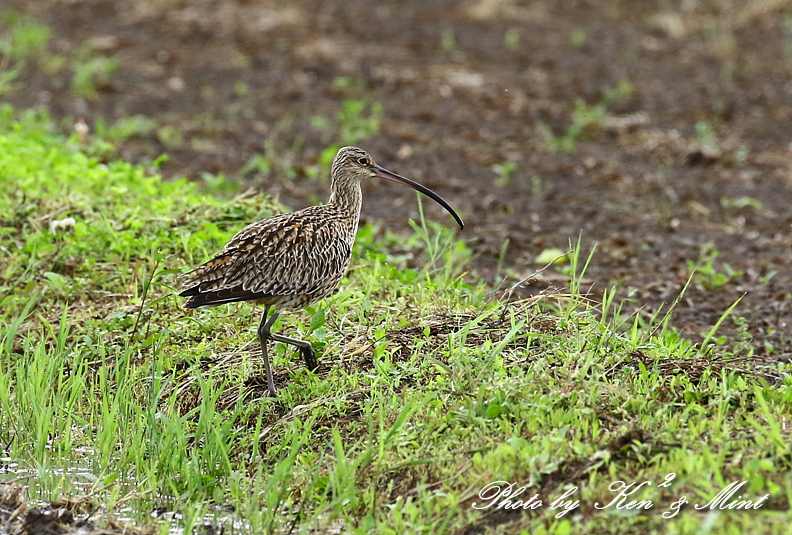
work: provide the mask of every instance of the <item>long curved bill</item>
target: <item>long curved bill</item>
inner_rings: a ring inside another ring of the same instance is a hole
[[[375,176],[393,182],[404,184],[425,195],[431,198],[447,210],[454,218],[461,228],[464,228],[464,223],[452,207],[440,196],[428,188],[418,183],[396,174],[378,165],[374,167]]]

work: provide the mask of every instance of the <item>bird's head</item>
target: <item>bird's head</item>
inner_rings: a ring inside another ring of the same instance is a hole
[[[365,151],[356,147],[349,146],[340,148],[332,163],[331,175],[336,179],[354,179],[359,181],[376,176],[375,168],[378,167],[369,154]]]
[[[430,197],[447,210],[454,218],[461,228],[464,228],[464,224],[459,216],[447,202],[429,188],[392,172],[376,164],[367,152],[357,147],[348,146],[340,148],[331,165],[331,176],[334,183],[339,185],[353,181],[359,182],[364,179],[377,177],[386,180],[406,185]]]

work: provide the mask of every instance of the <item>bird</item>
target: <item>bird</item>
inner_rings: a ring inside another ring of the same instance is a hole
[[[361,181],[372,178],[378,178],[406,185],[428,196],[445,208],[463,229],[464,223],[454,209],[440,196],[428,188],[379,166],[365,150],[350,146],[339,149],[332,162],[330,173],[330,196],[327,203],[271,217],[249,224],[236,233],[220,252],[203,264],[184,274],[180,296],[190,298],[183,304],[186,309],[243,301],[265,305],[257,331],[260,344],[269,397],[277,396],[267,345],[268,340],[293,345],[300,351],[307,368],[314,372],[318,366],[315,352],[310,342],[270,332],[272,325],[282,312],[297,311],[335,293],[340,282],[348,267],[359,222],[362,198]]]

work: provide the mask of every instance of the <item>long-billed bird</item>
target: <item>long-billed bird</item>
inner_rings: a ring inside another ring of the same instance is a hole
[[[249,300],[265,306],[258,330],[269,396],[277,396],[267,349],[267,340],[278,341],[298,347],[309,370],[314,371],[318,366],[315,353],[309,342],[272,333],[271,327],[281,312],[300,309],[334,293],[349,264],[351,252],[359,222],[361,203],[361,180],[376,177],[407,185],[433,199],[447,210],[463,229],[464,224],[452,207],[432,190],[377,165],[367,152],[357,147],[344,147],[338,151],[331,165],[331,194],[328,203],[267,218],[244,227],[210,260],[184,275],[186,279],[180,296],[189,298],[183,306],[190,308]]]

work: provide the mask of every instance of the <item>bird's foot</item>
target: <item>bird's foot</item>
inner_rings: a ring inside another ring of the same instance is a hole
[[[301,353],[304,360],[306,366],[309,371],[313,372],[318,369],[318,364],[315,352],[312,347],[308,346],[310,347],[301,348]]]
[[[262,387],[267,387],[264,390],[263,397],[277,397],[277,392],[274,385],[267,384],[266,377],[259,375],[254,374],[254,375],[249,376],[245,382],[245,386],[254,390],[258,391]]]

